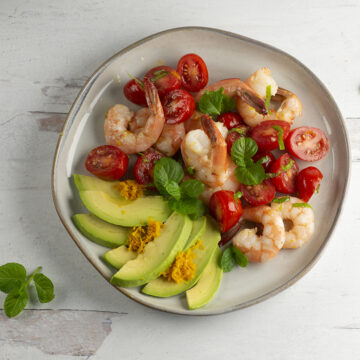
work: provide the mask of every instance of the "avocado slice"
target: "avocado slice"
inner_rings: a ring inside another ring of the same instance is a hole
[[[129,229],[108,223],[100,219],[92,214],[77,214],[72,216],[72,220],[80,232],[86,237],[90,240],[100,245],[111,248],[115,248],[125,243],[126,239],[127,240]]]
[[[206,218],[207,217],[203,216],[193,221],[192,228],[189,238],[184,248],[184,250],[186,250],[195,244],[201,237],[204,233],[206,228]]]
[[[91,176],[82,175],[78,174],[73,174],[74,180],[76,186],[79,191],[88,190],[95,190],[104,192],[111,196],[115,198],[122,198],[119,191],[114,186],[119,182],[115,181],[107,181]]]
[[[167,297],[179,294],[191,288],[199,279],[204,270],[205,269],[218,245],[217,245],[220,239],[220,233],[216,224],[209,218],[207,218],[207,224],[206,229],[202,237],[203,249],[198,248],[194,251],[196,255],[194,262],[196,265],[196,273],[193,279],[188,282],[183,282],[179,284],[173,281],[169,281],[162,277],[160,277],[148,283],[142,290],[143,293],[154,296],[161,297]]]
[[[134,259],[138,256],[137,252],[131,251],[124,245],[114,249],[109,250],[102,255],[101,258],[108,264],[112,266],[117,269],[119,269],[125,264],[129,261]]]
[[[142,285],[156,278],[171,265],[179,251],[183,248],[189,237],[192,226],[192,221],[185,215],[175,212],[174,211],[165,223],[160,235],[151,242],[146,245],[144,252],[140,254],[133,260],[128,261],[111,279],[112,284],[125,287],[130,287]]]
[[[207,304],[213,297],[217,291],[221,282],[223,274],[223,271],[219,265],[222,253],[219,247],[217,247],[209,263],[205,269],[196,285],[191,289],[186,291],[186,296],[189,309],[192,310],[199,308]]]
[[[101,191],[86,190],[78,192],[83,203],[89,211],[101,219],[112,224],[128,227],[137,226],[142,226],[147,224],[149,218],[163,222],[167,219],[171,212],[166,201],[162,196],[152,196],[142,197],[132,201],[121,198],[114,198]]]

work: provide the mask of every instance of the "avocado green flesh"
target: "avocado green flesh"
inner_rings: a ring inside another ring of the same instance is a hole
[[[72,217],[73,222],[81,233],[90,240],[100,245],[111,248],[115,248],[125,243],[127,239],[129,230],[128,228],[124,228],[116,225],[110,224],[100,219],[92,214],[77,214]]]
[[[161,230],[160,235],[151,242],[146,245],[144,252],[140,254],[133,260],[128,261],[111,279],[112,284],[125,287],[130,287],[142,285],[156,278],[169,267],[174,260],[178,252],[182,250],[189,237],[192,226],[192,221],[185,215],[174,212],[168,219]]]
[[[221,282],[223,274],[223,271],[219,265],[222,252],[218,247],[214,253],[209,263],[202,274],[199,280],[194,287],[187,291],[186,292],[186,296],[189,309],[192,310],[197,309],[207,304],[213,297],[217,291]]]
[[[186,250],[192,246],[201,238],[205,231],[206,227],[206,218],[207,217],[203,216],[194,221],[193,222],[192,230],[189,237],[188,241],[183,249]]]
[[[113,197],[118,198],[122,198],[119,191],[114,186],[119,182],[108,181],[102,180],[98,178],[92,176],[88,176],[84,175],[74,174],[74,181],[78,191],[91,190],[101,191]]]
[[[169,281],[162,277],[160,277],[148,283],[142,290],[143,293],[154,296],[161,297],[167,297],[179,294],[191,288],[199,279],[209,262],[218,245],[217,245],[220,239],[220,234],[217,227],[209,217],[208,219],[206,229],[202,237],[202,241],[203,249],[198,248],[193,251],[196,255],[194,262],[196,265],[196,272],[194,277],[188,282],[177,283],[174,281]]]
[[[106,193],[99,191],[87,190],[78,192],[83,203],[89,211],[101,219],[112,224],[128,227],[135,226],[142,226],[148,223],[149,218],[163,222],[167,219],[171,212],[166,201],[160,196],[152,196],[142,197],[132,201],[127,200],[120,198],[115,198],[110,196]]]
[[[129,261],[134,259],[136,258],[138,254],[137,253],[133,251],[129,251],[127,247],[124,245],[117,248],[113,249],[112,249],[106,252],[101,256],[104,261],[108,264],[117,269],[119,269],[125,264]]]

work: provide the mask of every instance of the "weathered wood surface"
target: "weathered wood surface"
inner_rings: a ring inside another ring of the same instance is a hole
[[[358,280],[360,244],[357,237],[360,232],[359,188],[360,176],[360,80],[358,66],[360,55],[360,4],[357,0],[283,1],[276,2],[202,1],[87,1],[77,2],[66,0],[60,2],[38,1],[2,0],[0,6],[0,143],[0,237],[1,241],[0,262],[19,261],[29,268],[41,265],[56,284],[56,299],[45,307],[34,303],[18,318],[10,320],[0,314],[0,359],[106,359],[114,357],[125,359],[191,358],[209,359],[222,357],[252,359],[360,359],[360,284]],[[199,25],[226,29],[272,44],[292,54],[312,69],[327,86],[337,101],[345,118],[351,141],[353,166],[347,205],[332,240],[320,261],[306,277],[283,293],[259,305],[231,314],[205,318],[188,318],[153,311],[131,301],[107,284],[78,251],[60,223],[52,204],[50,188],[50,170],[58,135],[70,106],[87,77],[106,59],[123,47],[147,35],[168,28],[188,25]]]

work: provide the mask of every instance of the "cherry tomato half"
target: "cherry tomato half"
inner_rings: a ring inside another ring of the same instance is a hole
[[[180,74],[182,87],[188,91],[192,92],[196,92],[204,88],[208,81],[208,72],[207,67],[205,63],[201,57],[195,54],[187,54],[180,58],[177,67],[177,72]]]
[[[275,156],[270,152],[259,152],[253,156],[253,159],[256,163],[259,159],[263,158],[267,158],[265,162],[262,163],[262,165],[265,171],[268,172],[270,169],[272,165],[276,160]]]
[[[146,73],[145,77],[149,78],[155,85],[158,91],[160,99],[162,98],[169,92],[176,89],[179,89],[181,85],[180,76],[176,71],[176,70],[168,66],[158,66],[153,68]]]
[[[249,127],[245,125],[243,126],[235,128],[239,130],[239,132],[235,131],[233,131],[229,132],[225,140],[226,140],[228,154],[231,155],[231,149],[236,140],[237,140],[242,137],[246,137],[249,131]]]
[[[139,79],[135,80],[134,78],[127,83],[125,85],[123,91],[126,98],[130,101],[140,106],[147,106],[144,89],[143,88],[140,84],[142,83]]]
[[[176,89],[166,94],[162,101],[165,118],[167,124],[175,124],[183,122],[190,118],[195,110],[195,103],[194,99],[190,93],[185,90],[181,89]]]
[[[240,186],[240,190],[242,193],[245,200],[250,204],[254,206],[263,205],[268,203],[272,201],[275,196],[276,192],[275,187],[270,180],[264,180],[263,183],[256,185],[252,185],[248,186],[241,184]]]
[[[209,205],[210,214],[219,222],[221,231],[223,233],[227,231],[231,228],[237,223],[240,218],[242,214],[242,206],[240,200],[235,200],[234,196],[234,192],[225,190],[221,190],[214,193],[211,197]]]
[[[253,128],[250,137],[255,140],[258,146],[259,150],[264,151],[269,151],[277,149],[279,147],[278,138],[278,131],[272,126],[280,126],[283,130],[283,140],[285,141],[289,134],[290,130],[290,125],[288,122],[277,120],[270,120],[268,121],[264,121],[257,125]]]
[[[116,147],[111,145],[104,145],[98,147],[91,150],[86,159],[85,164],[86,169],[91,173],[96,176],[102,179],[111,181],[120,179],[126,172],[128,165],[129,160],[127,155],[123,151]]]
[[[300,171],[297,178],[297,188],[301,199],[308,203],[309,200],[318,188],[323,177],[321,171],[315,167],[311,166]]]
[[[321,159],[328,153],[329,149],[329,141],[323,131],[317,128],[311,127],[300,127],[292,130],[286,140],[286,149],[293,155],[304,161],[316,161]]]
[[[296,192],[296,179],[298,172],[298,166],[295,160],[287,153],[285,153],[275,161],[275,162],[271,167],[270,171],[273,173],[278,173],[279,175],[271,179],[276,188],[276,190],[282,193],[289,194]]]
[[[239,114],[232,112],[226,112],[217,117],[217,121],[221,122],[230,130],[233,128],[237,128],[242,126],[243,125],[244,125],[243,121]]]
[[[153,182],[153,174],[155,162],[165,156],[152,148],[148,148],[144,154],[139,156],[134,166],[134,176],[137,182],[144,185]]]

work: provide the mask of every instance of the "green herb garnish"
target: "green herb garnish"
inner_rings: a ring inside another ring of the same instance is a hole
[[[294,163],[294,160],[290,159],[288,163],[285,165],[281,167],[283,171],[287,172],[288,171],[291,169]]]
[[[248,260],[246,256],[238,249],[234,246],[231,246],[224,250],[221,257],[220,262],[220,266],[224,272],[230,272],[234,267],[237,263],[240,267],[246,267],[248,263]]]
[[[5,314],[9,317],[14,317],[20,313],[25,307],[29,299],[29,295],[27,289],[32,280],[35,284],[35,287],[37,292],[38,298],[41,303],[47,303],[54,299],[54,286],[50,279],[41,273],[41,267],[39,267],[31,274],[27,276],[25,268],[21,264],[15,263],[7,263],[7,264],[0,266],[0,291],[8,294],[4,303],[4,308]]]
[[[234,193],[234,197],[235,201],[236,201],[242,197],[243,195],[241,191],[237,191],[239,192]]]
[[[189,175],[193,176],[195,173],[195,168],[193,167],[187,167],[187,171]]]
[[[279,176],[279,175],[278,171],[277,173],[266,173],[265,175],[265,179],[268,179],[273,178]]]
[[[243,127],[239,128],[232,128],[229,132],[229,133],[236,132],[243,136],[245,136],[247,133],[247,129],[246,127]]]
[[[285,197],[275,198],[271,201],[274,203],[276,203],[280,204],[290,200],[290,197],[288,196],[283,196]]]
[[[219,90],[215,91],[206,91],[202,96],[199,101],[199,109],[202,113],[212,115],[219,115],[224,112],[232,111],[236,108],[236,104],[234,100],[228,97],[224,92],[224,88],[222,86]]]
[[[292,206],[295,207],[303,208],[307,207],[308,208],[312,208],[310,204],[306,203],[293,203]]]
[[[281,150],[285,150],[285,147],[283,139],[283,129],[282,127],[277,125],[273,125],[272,128],[273,128],[277,131],[278,135],[278,139],[279,149]]]
[[[166,70],[162,69],[160,70],[159,70],[155,72],[154,71],[154,75],[151,79],[152,82],[155,82],[161,78],[169,74],[168,73]]]
[[[142,81],[128,73],[128,76],[131,78],[144,90],[144,85]]]
[[[320,183],[315,190],[314,193],[315,194],[319,193],[320,185]]]
[[[171,209],[180,213],[190,215],[193,219],[203,215],[205,211],[205,207],[200,199],[198,198],[204,190],[205,186],[201,181],[194,179],[187,180],[180,183],[184,176],[183,170],[180,164],[173,159],[164,157],[157,161],[154,168],[154,185],[158,190],[168,201]]]
[[[271,85],[268,85],[266,88],[266,95],[265,106],[267,111],[269,112],[269,108],[271,97]]]

